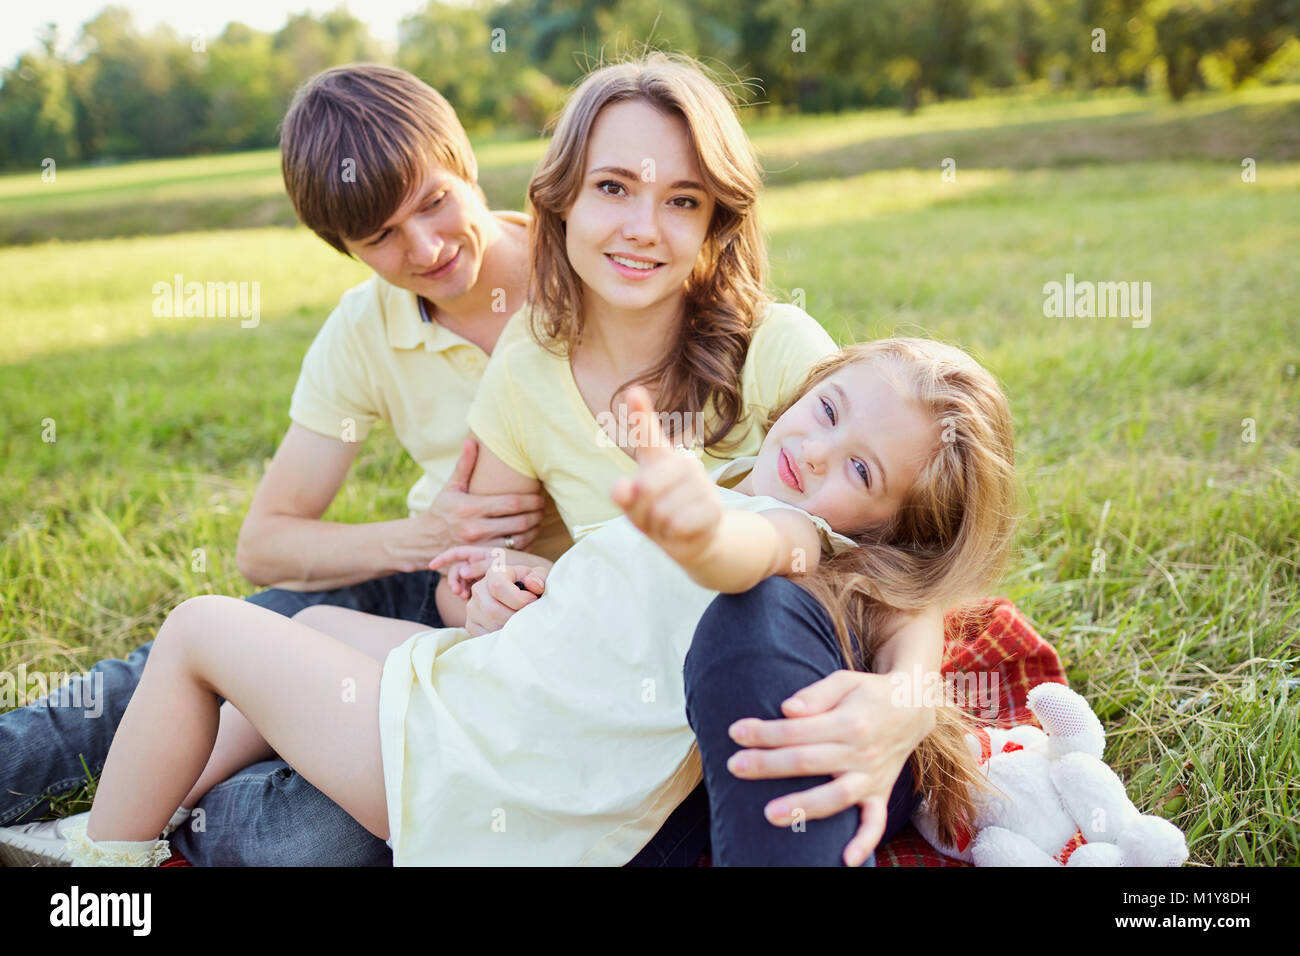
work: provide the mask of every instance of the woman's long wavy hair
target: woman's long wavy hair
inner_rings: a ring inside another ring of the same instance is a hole
[[[598,114],[609,104],[637,100],[684,121],[706,189],[716,202],[706,237],[685,287],[684,316],[663,361],[617,389],[614,395],[638,383],[657,391],[656,408],[662,412],[682,412],[681,422],[698,412],[706,412],[707,434],[701,438],[705,448],[724,449],[733,443],[722,441],[745,416],[741,378],[755,322],[761,317],[768,301],[765,291],[766,250],[755,212],[762,176],[754,151],[739,122],[730,96],[689,57],[656,53],[598,68],[585,78],[563,109],[548,148],[527,189],[532,213],[530,232],[532,335],[543,347],[566,356],[579,339],[583,320],[583,284],[567,258],[564,217],[575,202],[585,176],[586,146]]]
[[[959,606],[995,587],[1016,533],[1017,501],[1012,423],[1007,400],[993,377],[963,350],[927,339],[896,338],[848,346],[815,366],[796,395],[800,397],[839,368],[869,360],[903,397],[933,417],[940,434],[938,443],[892,518],[853,537],[860,546],[823,561],[813,573],[792,578],[823,604],[832,620],[845,658],[854,669],[868,670],[893,617],[933,607],[958,608],[948,615],[947,626],[968,624],[976,605]],[[968,714],[944,701],[937,709],[937,725],[912,756],[917,790],[925,794],[937,818],[941,838],[951,846],[974,815],[974,792],[990,790],[963,738],[974,723]],[[773,411],[768,428],[782,415],[788,406]]]

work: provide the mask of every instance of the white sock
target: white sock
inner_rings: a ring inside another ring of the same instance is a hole
[[[86,836],[86,826],[83,824],[68,828],[65,835],[73,866],[119,867],[123,866],[142,867],[157,867],[171,857],[171,849],[166,840],[126,841],[96,841]]]

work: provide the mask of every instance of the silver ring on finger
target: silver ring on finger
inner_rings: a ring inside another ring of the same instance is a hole
[[[515,540],[512,534],[505,537],[505,545],[507,549],[513,550],[515,547]]]

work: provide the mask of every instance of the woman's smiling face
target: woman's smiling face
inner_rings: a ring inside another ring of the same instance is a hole
[[[586,150],[584,177],[577,196],[566,216],[566,250],[571,264],[583,281],[587,302],[625,310],[643,310],[683,296],[683,284],[692,271],[712,218],[714,201],[706,191],[685,124],[681,118],[662,112],[642,100],[625,100],[605,106],[594,121]]]
[[[749,481],[753,494],[774,497],[825,519],[836,532],[851,535],[893,517],[928,457],[938,445],[938,423],[896,390],[871,361],[860,361],[839,369],[818,383],[784,413],[764,439]]]

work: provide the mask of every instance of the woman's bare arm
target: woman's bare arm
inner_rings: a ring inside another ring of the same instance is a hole
[[[468,490],[471,495],[539,494],[543,486],[539,480],[521,474],[505,463],[471,432],[470,436],[478,445],[478,456]],[[463,626],[466,618],[467,595],[458,594],[445,573],[436,585],[435,600],[440,616],[446,626]],[[541,563],[546,559],[536,558]],[[470,583],[477,578],[470,578]]]

